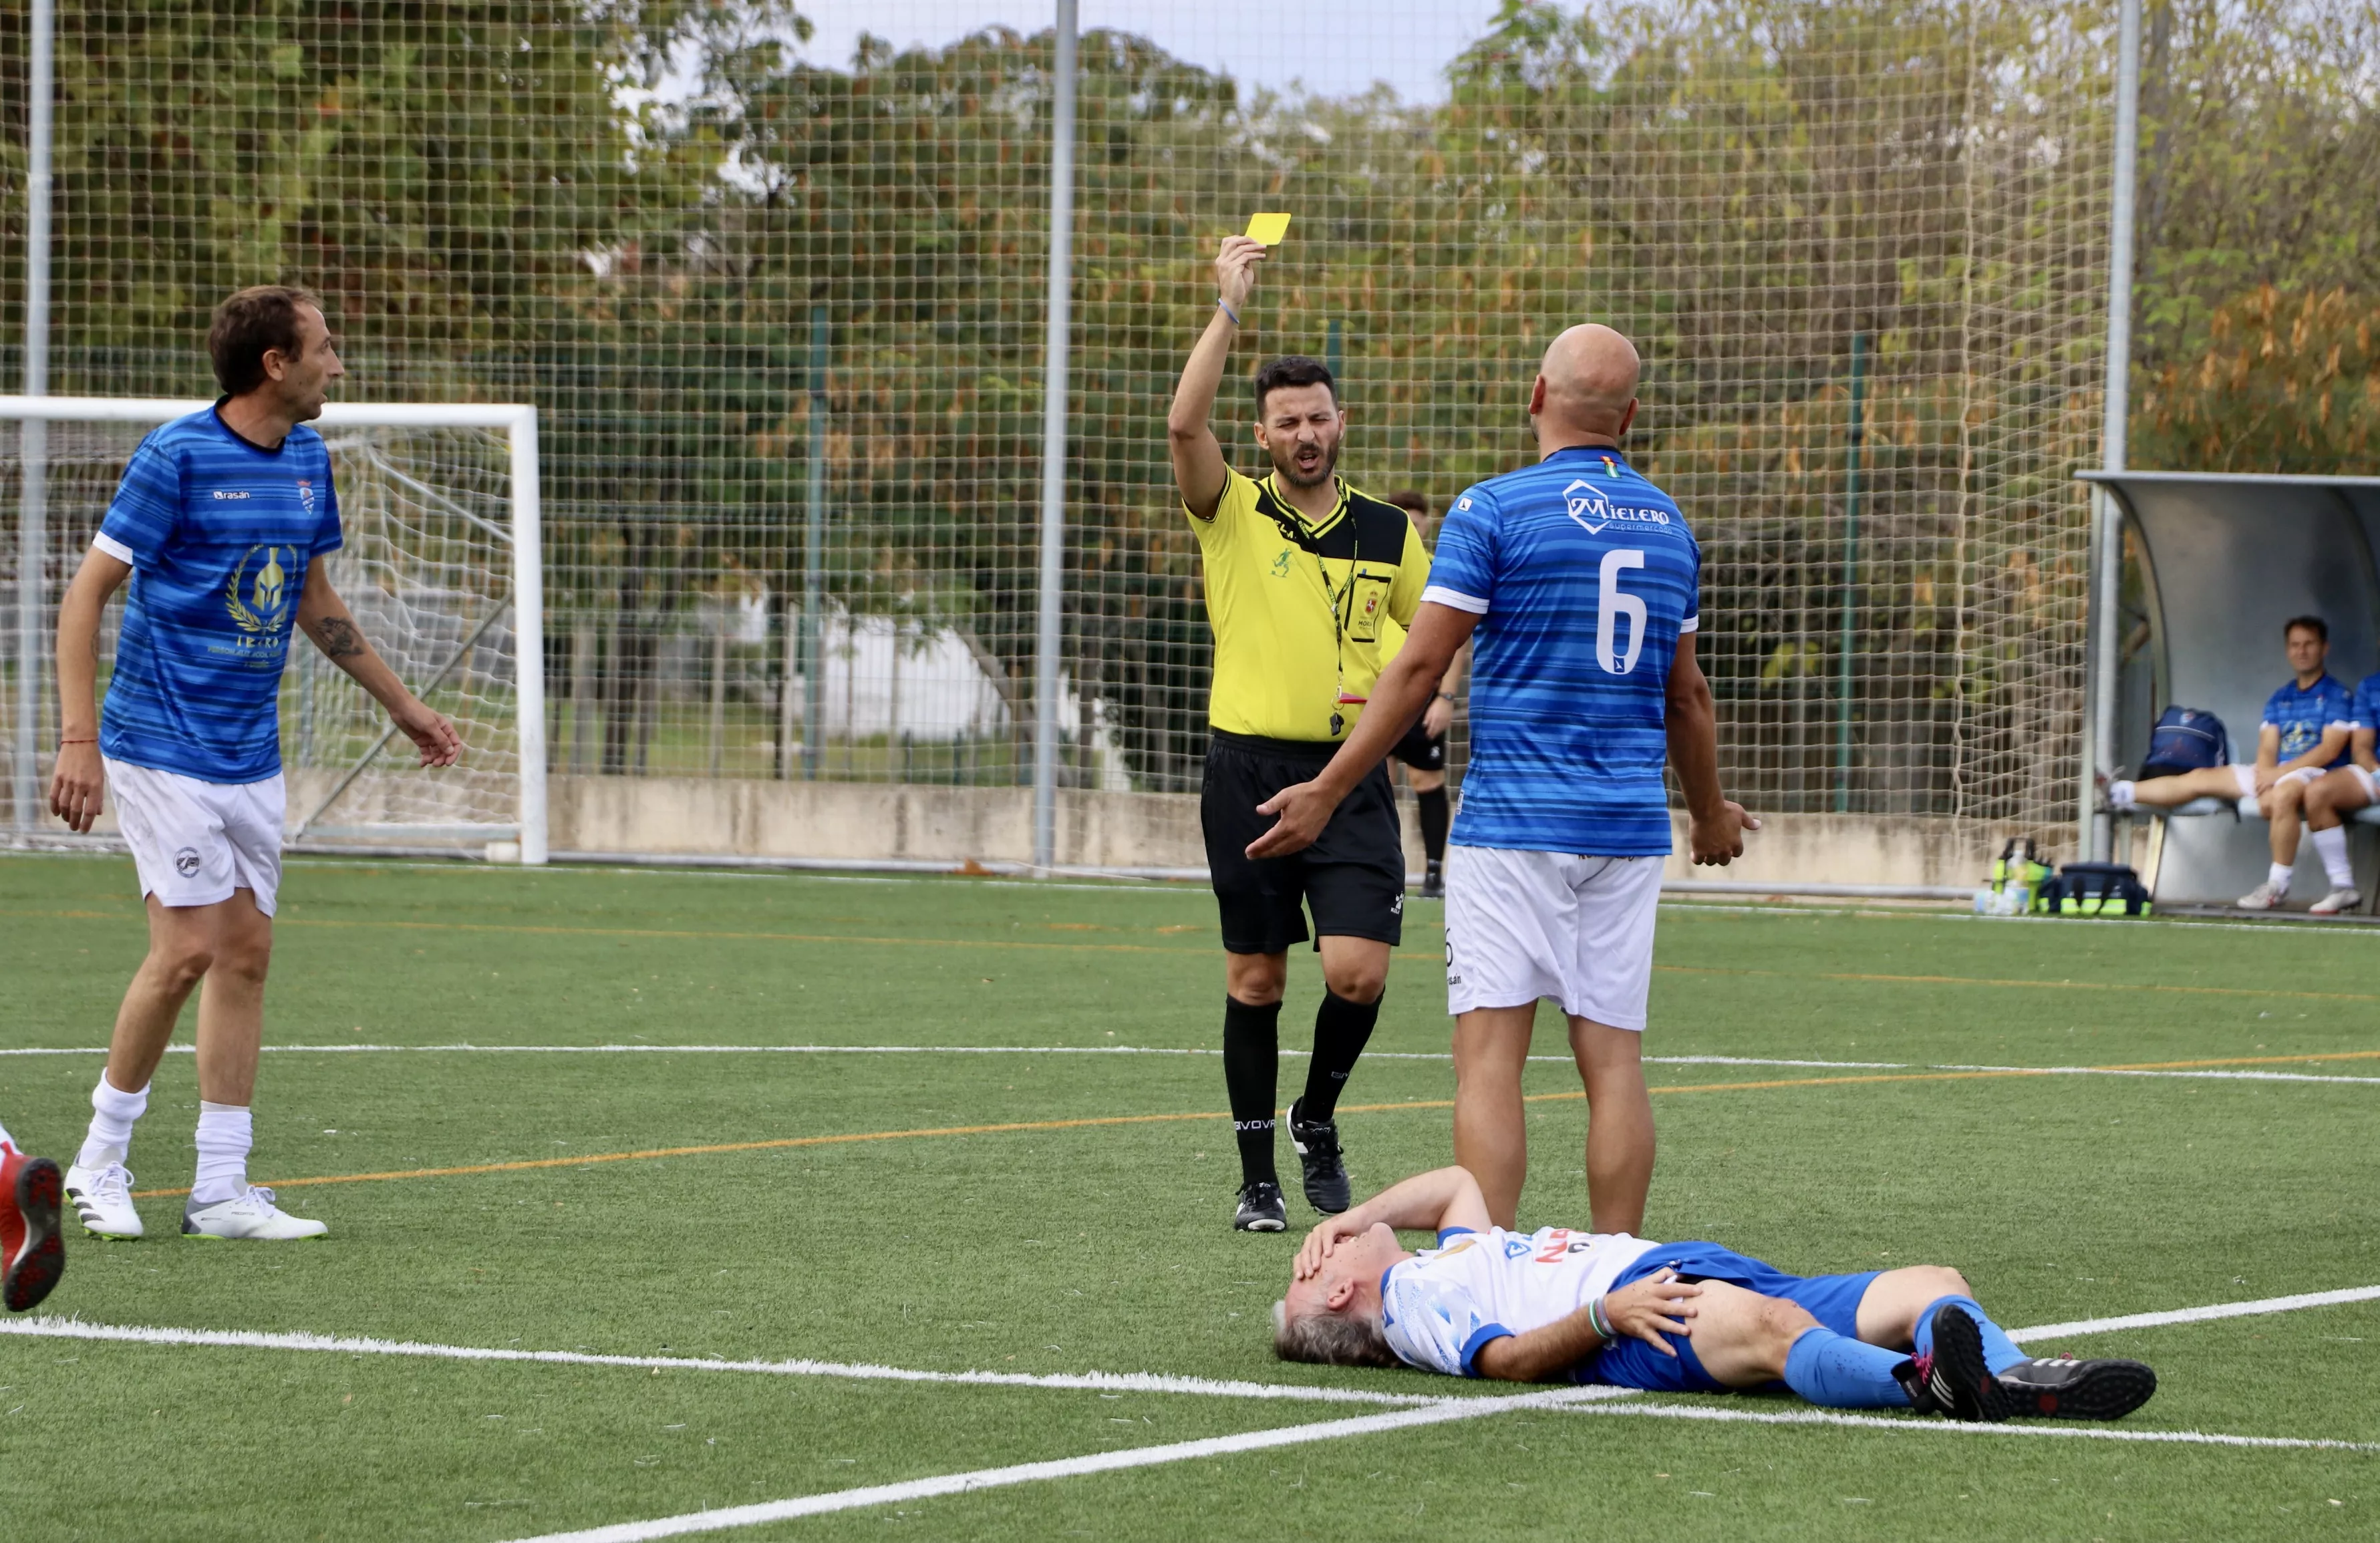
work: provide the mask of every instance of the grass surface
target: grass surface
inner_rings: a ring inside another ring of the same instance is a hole
[[[377,1336],[438,1344],[1032,1373],[1130,1371],[1462,1397],[1485,1390],[1408,1373],[1330,1371],[1273,1362],[1264,1328],[1295,1241],[1227,1230],[1235,1170],[1215,1055],[1069,1054],[1123,1048],[1211,1052],[1221,995],[1210,898],[1198,890],[316,863],[290,868],[278,930],[267,1040],[279,1046],[401,1047],[267,1055],[251,1172],[333,1236],[289,1248],[194,1247],[174,1236],[197,1101],[190,1056],[169,1056],[132,1155],[152,1236],[136,1246],[70,1240],[70,1271],[44,1313],[108,1324]],[[1716,1240],[1810,1273],[1932,1260],[1960,1265],[2013,1327],[2380,1283],[2372,1115],[2380,1084],[1971,1072],[1943,1067],[2156,1067],[2380,1079],[2380,936],[2303,928],[1982,922],[1951,916],[1673,906],[1663,910],[1648,1055],[1891,1063],[1874,1067],[1654,1066],[1662,1148],[1647,1232]],[[1382,1412],[1350,1404],[0,1337],[0,1500],[13,1537],[502,1538]],[[2165,1446],[1955,1430],[1730,1424],[1547,1409],[774,1523],[728,1536],[1305,1536],[1575,1537],[1586,1523],[1741,1537],[2371,1537],[2380,1526],[2380,1453]],[[2152,1360],[2163,1389],[2125,1428],[2380,1442],[2380,1303],[2090,1336],[2069,1348]],[[99,1046],[144,938],[128,864],[110,860],[0,859],[0,1048]],[[1449,1159],[1449,1064],[1377,1055],[1358,1069],[1342,1121],[1359,1190]],[[0,1056],[0,1115],[27,1147],[66,1156],[79,1138],[97,1055]],[[1584,1216],[1575,1073],[1551,1061],[1535,1067],[1528,1225]],[[1446,1049],[1436,906],[1415,902],[1374,1051],[1435,1057]],[[419,1048],[459,1045],[1031,1046],[1043,1054],[542,1054]],[[1670,1400],[1670,1406],[1789,1413],[1790,1400]],[[1288,1018],[1302,1024],[1319,978],[1298,956]]]

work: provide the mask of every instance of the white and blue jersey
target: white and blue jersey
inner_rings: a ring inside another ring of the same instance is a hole
[[[237,436],[211,408],[162,426],[144,440],[130,460],[93,545],[134,569],[102,720],[100,748],[111,759],[224,785],[260,782],[280,772],[276,697],[310,562],[342,545],[328,450],[312,428],[296,426],[277,450],[266,451]]]
[[[2265,707],[2261,726],[2277,730],[2279,737],[2277,761],[2286,762],[2317,749],[2327,729],[2350,727],[2356,710],[2348,689],[2325,671],[2312,687],[2300,688],[2293,678],[2272,694]],[[2349,756],[2343,752],[2323,769],[2348,764]]]
[[[1548,1226],[1527,1236],[1493,1227],[1484,1233],[1453,1227],[1439,1233],[1439,1247],[1390,1266],[1381,1276],[1382,1328],[1391,1351],[1411,1367],[1453,1375],[1475,1377],[1478,1350],[1497,1338],[1515,1335],[1559,1321],[1613,1289],[1629,1267],[1662,1245],[1623,1234],[1599,1235]]]
[[[1456,845],[1618,857],[1667,855],[1672,840],[1664,784],[1666,683],[1681,634],[1697,625],[1700,552],[1676,504],[1612,450],[1576,446],[1471,488],[1457,500],[1441,528],[1426,599],[1477,615],[1470,692],[1471,758],[1451,840]]]

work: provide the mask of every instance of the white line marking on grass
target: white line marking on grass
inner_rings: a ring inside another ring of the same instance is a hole
[[[448,1359],[459,1361],[535,1363],[1098,1392],[1169,1393],[1235,1398],[1410,1406],[1443,1404],[1446,1394],[1402,1394],[1364,1390],[1139,1373],[1029,1374],[980,1371],[948,1372],[817,1360],[731,1360],[479,1347],[307,1333],[114,1326],[67,1318],[0,1319],[0,1334],[163,1345],[199,1346]]]
[[[2208,1445],[2264,1449],[2380,1452],[2380,1443],[2322,1439],[2264,1437],[2190,1430],[2133,1429],[2106,1425],[1989,1424],[1856,1415],[1823,1410],[1763,1411],[1632,1400],[1624,1403],[1588,1405],[1565,1411],[1570,1413],[1778,1425],[1814,1425],[1937,1433],[2073,1438],[2135,1442]]]
[[[2278,1313],[2380,1299],[2380,1284],[2155,1312],[2136,1314],[2008,1331],[2011,1340],[2051,1339]]]
[[[1532,1394],[1437,1401],[1409,1410],[987,1469],[541,1536],[524,1543],[626,1543],[758,1525],[783,1520],[1028,1483],[1137,1468],[1362,1436],[1499,1415],[1516,1410],[1589,1403],[1619,1395],[1619,1389],[1559,1389]]]

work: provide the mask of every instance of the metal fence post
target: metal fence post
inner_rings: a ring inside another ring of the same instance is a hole
[[[2105,395],[2102,439],[2102,469],[2113,473],[2126,469],[2132,291],[2141,20],[2140,0],[2121,0],[2112,175]],[[2094,490],[2089,617],[2089,717],[2078,781],[2078,846],[2095,861],[2108,861],[2114,845],[2111,818],[2095,812],[2096,774],[2113,770],[2119,744],[2120,513],[2114,493],[2103,485]]]
[[[37,762],[44,653],[46,467],[47,422],[30,416],[21,422],[16,703],[12,786],[14,821],[20,837],[34,831],[41,806]],[[25,270],[26,275],[23,392],[29,398],[46,395],[49,309],[54,89],[54,0],[31,0],[29,25],[29,116]]]
[[[823,719],[823,669],[820,656],[823,566],[827,397],[826,387],[828,332],[827,307],[820,304],[812,307],[808,380],[809,421],[804,573],[804,596],[801,620],[801,657],[806,673],[802,763],[804,778],[815,781],[820,770]]]
[[[1852,345],[1845,495],[1845,536],[1838,667],[1834,809],[1838,814],[1849,813],[1852,773],[1852,726],[1858,568],[1858,522],[1864,431],[1864,400],[1867,342],[1865,332],[1853,332]]]
[[[1045,352],[1045,401],[1037,638],[1033,782],[1035,867],[1048,870],[1055,862],[1055,790],[1059,662],[1062,634],[1071,249],[1076,82],[1076,0],[1057,0],[1050,173],[1048,320]]]

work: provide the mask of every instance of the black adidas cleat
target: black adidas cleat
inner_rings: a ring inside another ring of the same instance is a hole
[[[1964,1422],[1999,1421],[2008,1418],[2010,1410],[1987,1369],[1978,1324],[1964,1310],[1948,1304],[1937,1309],[1932,1320],[1932,1351],[1907,1363],[1908,1374],[1899,1377],[1915,1409]]]
[[[1288,1124],[1291,1141],[1302,1163],[1304,1192],[1311,1207],[1327,1216],[1346,1211],[1352,1203],[1350,1182],[1334,1121],[1306,1123],[1300,1118],[1299,1103],[1292,1104]]]
[[[52,1160],[26,1156],[9,1145],[0,1144],[0,1306],[12,1312],[29,1311],[47,1296],[63,1273],[66,1260],[59,1228],[63,1190],[61,1171]]]
[[[1445,897],[1441,863],[1435,862],[1430,862],[1426,864],[1425,875],[1418,895],[1424,898],[1441,899]]]
[[[1279,1185],[1270,1179],[1246,1182],[1240,1189],[1233,1225],[1236,1230],[1257,1232],[1283,1232],[1286,1227],[1285,1203]]]
[[[2080,1359],[2063,1356],[2030,1359],[1995,1375],[1992,1395],[2006,1412],[1998,1417],[2046,1417],[2107,1420],[2120,1418],[2143,1405],[2156,1390],[2155,1370],[2141,1362],[2120,1359]]]

